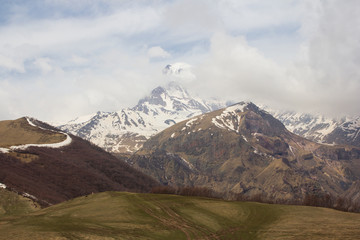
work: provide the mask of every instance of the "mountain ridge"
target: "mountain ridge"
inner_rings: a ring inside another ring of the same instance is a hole
[[[145,173],[150,175],[164,184],[179,186],[196,186],[209,187],[217,191],[226,191],[251,195],[262,194],[275,199],[302,199],[306,193],[342,195],[358,180],[360,173],[360,167],[358,163],[360,158],[360,149],[352,146],[331,146],[319,144],[296,135],[287,130],[283,124],[268,113],[252,103],[241,102],[235,105],[186,120],[166,129],[145,142],[143,148],[131,157],[128,162]]]

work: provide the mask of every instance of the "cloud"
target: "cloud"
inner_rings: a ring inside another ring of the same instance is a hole
[[[25,71],[24,67],[23,62],[19,61],[16,59],[2,55],[0,53],[0,67],[1,67],[6,70],[10,71],[25,72]]]
[[[33,64],[39,69],[40,69],[42,73],[46,73],[45,74],[50,72],[54,69],[50,63],[51,60],[48,58],[39,58],[35,60]]]
[[[360,61],[360,32],[359,28],[355,27],[360,25],[360,17],[357,10],[360,8],[360,1],[352,0],[345,4],[341,1],[318,1],[307,5],[307,14],[316,20],[315,22],[304,21],[301,31],[305,36],[306,41],[303,44],[302,57],[296,64],[297,77],[312,95],[309,96],[312,102],[319,106],[320,110],[335,114],[360,114],[360,106],[355,103],[360,102],[360,96],[358,92],[360,89],[360,71],[359,67]]]
[[[185,62],[192,66],[192,79],[183,83],[206,97],[222,96],[230,100],[248,100],[290,108],[340,114],[359,114],[360,90],[359,60],[360,52],[358,43],[360,18],[356,11],[360,6],[357,0],[349,0],[346,4],[338,0],[273,1],[269,2],[258,0],[206,0],[195,1],[185,0],[123,1],[109,0],[91,1],[81,0],[76,2],[67,0],[49,1],[11,1],[0,9],[0,96],[2,111],[1,117],[7,119],[30,115],[45,120],[67,119],[101,110],[113,111],[136,104],[137,100],[167,80],[160,74],[165,65],[174,62]]]
[[[171,54],[169,53],[159,46],[156,46],[149,48],[147,53],[148,53],[149,58],[167,58],[171,57]]]
[[[312,21],[304,20],[301,28],[298,32],[303,40],[297,56],[293,61],[286,64],[282,64],[275,60],[277,58],[266,56],[262,51],[252,46],[245,36],[235,37],[229,34],[215,34],[211,39],[210,50],[204,61],[195,68],[198,81],[196,88],[205,95],[221,97],[225,95],[227,99],[249,100],[279,107],[307,112],[314,112],[339,117],[346,115],[360,115],[360,97],[358,93],[360,89],[360,71],[359,67],[360,59],[360,31],[353,27],[360,25],[360,18],[356,10],[360,3],[356,1],[352,1],[345,5],[338,1],[322,1],[305,5],[306,12],[303,16],[305,20],[309,15]]]
[[[284,88],[290,88],[289,84],[284,84],[285,72],[283,68],[273,61],[267,58],[255,48],[250,46],[244,37],[234,37],[224,34],[216,34],[211,40],[211,47],[210,52],[205,61],[194,70],[198,80],[197,87],[198,91],[210,96],[215,96],[228,99],[225,100],[262,100],[275,98],[284,98],[283,94]]]

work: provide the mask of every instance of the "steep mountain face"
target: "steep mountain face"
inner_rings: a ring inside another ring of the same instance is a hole
[[[101,149],[78,137],[66,134],[44,123],[28,118],[22,118],[17,120],[0,122],[0,160],[1,164],[0,173],[0,188],[6,188],[38,202],[45,206],[67,200],[82,195],[111,190],[142,192],[149,192],[153,186],[159,186],[156,181],[138,171]]]
[[[62,130],[73,134],[90,141],[100,147],[110,152],[116,153],[127,152],[133,152],[141,148],[142,144],[151,136],[176,123],[191,117],[226,106],[224,103],[215,101],[211,102],[206,102],[198,98],[192,97],[185,89],[175,82],[171,82],[165,87],[158,87],[153,90],[150,95],[140,100],[135,107],[125,109],[115,112],[99,112],[91,116],[79,118],[59,127]]]
[[[337,147],[318,144],[289,132],[282,123],[252,103],[243,102],[223,109],[197,116],[177,124],[165,130],[151,138],[145,143],[143,148],[130,158],[128,162],[142,171],[152,176],[164,184],[175,185],[184,185],[209,187],[220,192],[226,191],[248,195],[262,194],[272,198],[281,199],[301,199],[305,193],[330,193],[336,195],[344,194],[354,182],[358,181],[360,177],[360,149],[355,147]]]
[[[360,117],[347,118],[345,117],[341,119],[332,119],[324,116],[293,112],[291,111],[276,111],[269,108],[264,108],[269,112],[276,118],[280,120],[286,127],[290,131],[307,139],[321,143],[336,144],[343,144],[356,146],[360,147]]]

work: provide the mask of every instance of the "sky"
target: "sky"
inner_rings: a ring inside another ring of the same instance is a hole
[[[278,0],[269,1],[251,0],[93,0],[0,0],[0,120],[15,119],[24,116],[32,116],[44,121],[61,122],[98,111],[114,111],[136,105],[137,101],[159,85],[164,85],[168,80],[161,70],[168,64],[181,62],[190,64],[194,79],[177,79],[193,93],[204,98],[216,98],[233,101],[245,100],[268,105],[276,108],[323,114],[334,117],[360,115],[360,0],[341,0]]]

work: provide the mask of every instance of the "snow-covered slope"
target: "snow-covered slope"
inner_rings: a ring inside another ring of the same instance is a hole
[[[135,107],[123,109],[115,112],[97,112],[96,114],[78,118],[62,126],[58,126],[61,130],[66,131],[79,136],[111,152],[117,153],[122,152],[133,152],[139,149],[142,145],[144,141],[153,135],[178,122],[203,113],[212,111],[225,106],[225,103],[218,101],[207,102],[199,98],[193,97],[181,86],[172,80],[166,87],[158,87],[153,90],[150,95],[140,100]]]
[[[344,117],[340,119],[329,118],[322,115],[317,115],[305,113],[296,112],[292,111],[279,111],[272,109],[268,107],[262,107],[267,111],[284,124],[288,130],[296,134],[306,138],[320,143],[335,144],[347,144],[356,146],[360,146],[360,117]]]

